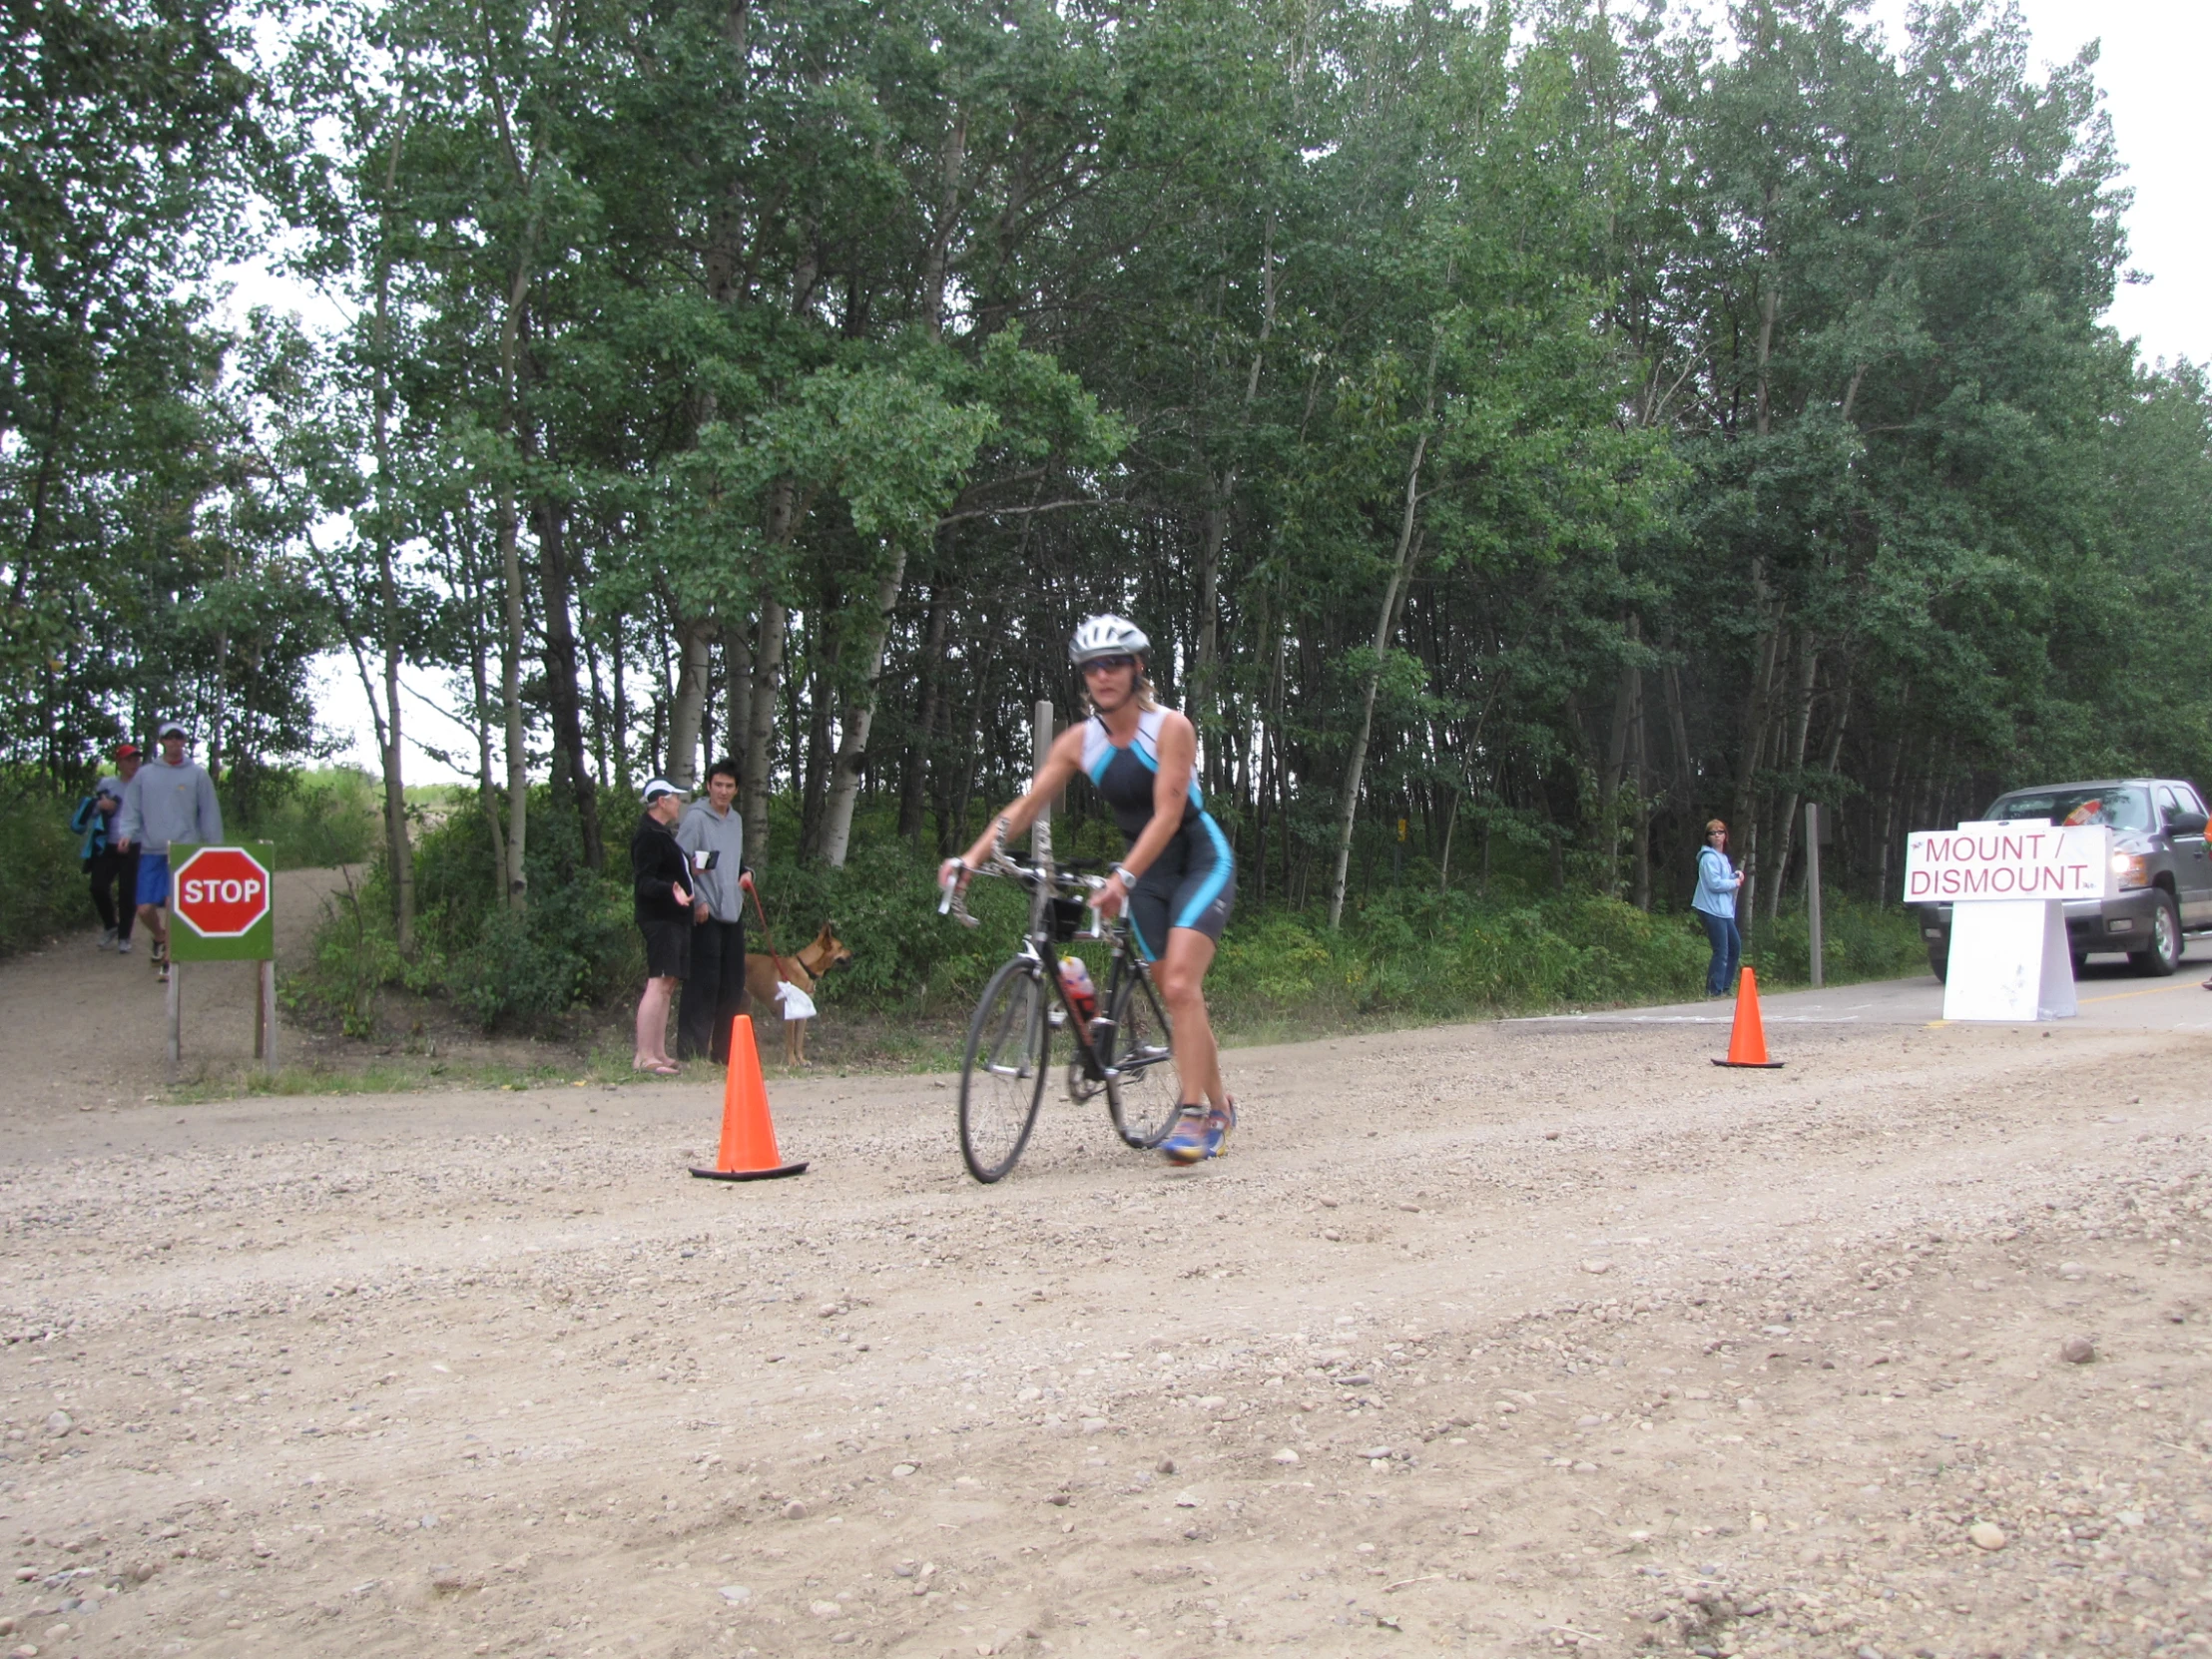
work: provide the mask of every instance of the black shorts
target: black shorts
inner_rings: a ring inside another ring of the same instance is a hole
[[[682,919],[659,919],[641,920],[637,923],[644,938],[648,977],[685,979],[689,974],[694,923],[688,918]]]
[[[1165,949],[1171,928],[1186,926],[1219,942],[1231,910],[1236,886],[1233,856],[1227,838],[1208,814],[1202,814],[1178,833],[1158,859],[1143,872],[1130,896],[1129,913],[1139,946],[1147,960],[1156,960]]]

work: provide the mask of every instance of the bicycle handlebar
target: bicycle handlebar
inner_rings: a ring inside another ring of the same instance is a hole
[[[1020,864],[1001,850],[995,850],[988,862],[969,872],[971,876],[981,874],[1005,875],[1032,886],[1047,880],[1052,886],[1075,890],[1099,890],[1107,884],[1107,878],[1089,874]],[[961,925],[972,928],[981,924],[966,907],[964,890],[957,873],[943,884],[938,911],[940,915],[950,914]]]

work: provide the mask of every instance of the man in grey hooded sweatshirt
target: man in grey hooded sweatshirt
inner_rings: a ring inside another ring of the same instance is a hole
[[[116,822],[116,843],[120,850],[138,849],[137,913],[153,937],[153,961],[165,981],[169,976],[167,919],[164,909],[170,898],[170,843],[221,843],[224,838],[223,821],[213,782],[204,769],[184,758],[191,737],[183,725],[173,720],[162,724],[157,735],[161,753],[152,764],[141,767],[126,787]]]
[[[709,1056],[716,1062],[727,1063],[733,1018],[743,1010],[746,990],[744,827],[734,804],[739,785],[736,763],[725,759],[710,767],[704,796],[689,805],[675,832],[692,868],[695,919],[689,975],[685,979],[679,1016],[678,1059]]]

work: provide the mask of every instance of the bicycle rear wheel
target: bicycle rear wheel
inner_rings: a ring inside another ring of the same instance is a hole
[[[961,1154],[969,1172],[979,1183],[993,1184],[1012,1170],[1027,1143],[1040,1105],[1046,1071],[1048,1032],[1042,971],[1027,957],[1018,956],[1003,964],[990,980],[971,1020],[961,1078],[958,1111]]]
[[[1140,1150],[1158,1147],[1175,1125],[1180,1103],[1180,1073],[1173,1057],[1171,1024],[1149,974],[1132,970],[1121,986],[1113,1012],[1115,1021],[1108,1038],[1106,1093],[1113,1125],[1127,1144]]]

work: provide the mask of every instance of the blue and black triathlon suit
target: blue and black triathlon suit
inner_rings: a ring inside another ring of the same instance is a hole
[[[1181,825],[1158,857],[1139,877],[1129,899],[1129,914],[1140,949],[1148,960],[1158,960],[1171,926],[1196,929],[1219,942],[1236,892],[1232,849],[1222,830],[1203,809],[1200,788],[1192,778]],[[1137,735],[1127,750],[1111,743],[1102,719],[1094,715],[1084,728],[1083,769],[1102,795],[1131,846],[1155,818],[1159,731],[1166,712],[1158,709],[1140,712]]]

